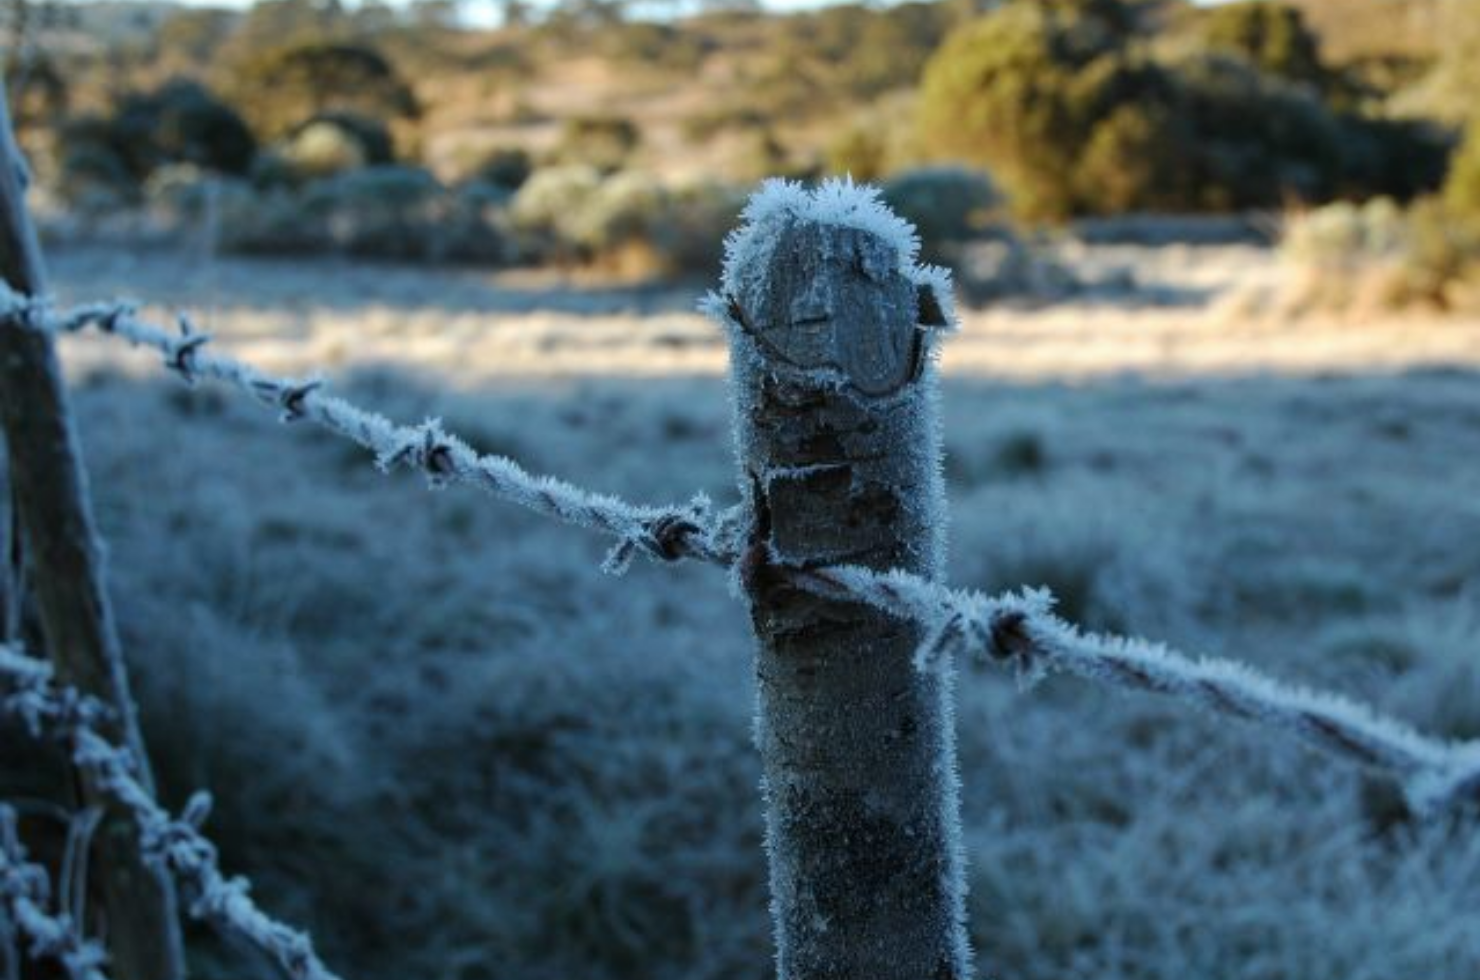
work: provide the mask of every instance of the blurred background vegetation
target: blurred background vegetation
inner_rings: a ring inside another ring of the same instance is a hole
[[[163,234],[209,224],[216,248],[243,253],[334,253],[399,260],[559,266],[626,278],[713,273],[721,241],[750,185],[763,175],[813,179],[834,173],[882,183],[891,203],[923,227],[937,261],[953,262],[958,244],[984,235],[1013,242],[1071,222],[1147,213],[1260,214],[1283,233],[1288,254],[1349,300],[1340,276],[1360,269],[1385,304],[1465,305],[1480,253],[1480,131],[1473,95],[1480,83],[1480,5],[1470,0],[1250,0],[1203,7],[1186,0],[943,0],[772,14],[745,0],[633,7],[622,0],[563,0],[550,7],[503,0],[499,27],[472,27],[455,0],[423,0],[394,8],[372,0],[264,0],[244,11],[134,2],[50,3],[16,0],[6,6],[9,86],[38,181],[59,226]]]

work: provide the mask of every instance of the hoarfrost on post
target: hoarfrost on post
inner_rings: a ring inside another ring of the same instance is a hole
[[[788,222],[801,221],[854,229],[879,236],[897,255],[898,271],[917,287],[930,292],[937,306],[925,325],[952,331],[959,326],[948,269],[919,263],[920,241],[914,226],[883,204],[878,188],[854,183],[850,178],[831,178],[811,191],[798,182],[778,178],[765,181],[743,209],[740,226],[727,237],[720,290],[731,297],[743,289],[742,276],[768,267],[767,254],[774,248],[781,230]],[[727,301],[712,293],[702,301],[701,309],[722,322],[727,319]]]

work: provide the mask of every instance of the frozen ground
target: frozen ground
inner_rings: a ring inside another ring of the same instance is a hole
[[[312,926],[331,962],[353,979],[551,980],[765,978],[770,972],[745,620],[712,569],[638,567],[623,581],[597,572],[604,544],[476,495],[378,475],[355,450],[311,429],[283,431],[257,406],[159,379],[146,356],[79,339],[66,343],[123,626],[161,779],[176,800],[196,785],[219,794],[213,825],[230,867],[252,872],[266,905]],[[976,311],[947,349],[945,402],[954,579],[984,589],[1047,583],[1086,624],[1136,632],[1362,696],[1443,735],[1480,738],[1480,323],[1455,321],[1352,322],[1291,317],[1278,265],[1256,247],[1101,249],[1066,255],[1078,275],[1106,285],[1071,303]],[[1471,980],[1480,974],[1480,834],[1472,823],[1418,828],[1405,822],[1389,791],[1349,770],[1160,703],[1057,681],[1021,695],[1002,677],[970,670],[961,677],[959,717],[974,936],[984,977],[1017,980]],[[734,495],[719,334],[692,312],[693,291],[570,288],[555,282],[313,262],[250,262],[76,249],[54,253],[53,274],[64,299],[119,294],[189,306],[225,346],[285,370],[321,367],[366,402],[407,420],[437,413],[473,442],[591,486],[650,501]],[[267,976],[265,967],[203,940],[195,948],[205,977]]]

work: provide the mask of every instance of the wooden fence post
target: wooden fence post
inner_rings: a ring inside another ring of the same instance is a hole
[[[103,562],[66,392],[50,337],[11,320],[0,321],[0,420],[6,441],[13,500],[43,633],[59,681],[101,698],[114,712],[99,728],[103,735],[133,750],[142,784],[153,787],[103,577]],[[85,802],[104,807],[107,816],[96,838],[94,864],[100,879],[111,975],[117,980],[179,980],[183,975],[183,953],[171,882],[143,863],[137,829],[128,812],[84,780],[81,789]],[[23,161],[15,142],[3,87],[0,83],[0,273],[13,290],[33,297],[45,294],[45,277],[39,246],[24,201]]]
[[[813,191],[773,181],[753,198],[728,248],[723,293],[707,303],[730,332],[739,462],[751,512],[750,540],[741,571],[757,639],[758,711],[755,736],[763,761],[772,904],[780,980],[966,980],[972,971],[964,926],[964,875],[960,844],[950,669],[921,672],[913,664],[921,629],[861,604],[821,597],[790,584],[783,568],[849,563],[939,577],[944,552],[944,510],[932,342],[949,318],[949,282],[943,274],[914,265],[914,230],[876,203],[872,191],[836,181]]]

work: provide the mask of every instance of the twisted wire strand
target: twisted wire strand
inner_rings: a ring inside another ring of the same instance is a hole
[[[0,644],[0,713],[17,716],[35,738],[53,738],[66,746],[76,766],[95,777],[102,790],[129,809],[138,827],[144,859],[171,874],[181,887],[190,915],[245,940],[276,962],[292,980],[340,980],[316,955],[309,936],[266,915],[251,898],[246,878],[227,878],[220,872],[216,847],[199,831],[210,810],[209,794],[195,793],[178,818],[166,811],[139,780],[131,752],[98,735],[93,723],[109,711],[100,701],[54,682],[49,665]],[[72,972],[72,980],[103,980],[99,974],[84,971],[97,965],[79,952],[78,968],[84,973]],[[63,940],[48,938],[48,951]],[[56,935],[45,931],[49,927],[37,920],[46,937]],[[4,878],[0,876],[0,896],[5,895]],[[24,920],[16,920],[33,937]]]
[[[1346,697],[1279,681],[1235,661],[1216,658],[1194,658],[1145,639],[1085,632],[1053,613],[1054,599],[1049,591],[1028,589],[991,598],[978,592],[954,590],[902,571],[880,573],[857,566],[804,571],[804,584],[818,592],[864,601],[886,612],[923,623],[927,630],[915,658],[920,669],[930,669],[944,656],[956,650],[1014,670],[1021,681],[1030,684],[1050,672],[1064,672],[1114,688],[1170,696],[1210,712],[1294,737],[1308,746],[1397,779],[1413,811],[1426,817],[1459,805],[1480,804],[1480,742],[1451,742],[1424,735],[1405,723]]]
[[[728,568],[742,581],[763,567],[797,586],[844,601],[860,601],[922,625],[924,637],[915,660],[925,670],[956,650],[1014,669],[1023,681],[1057,670],[1117,688],[1170,696],[1213,712],[1286,734],[1308,745],[1398,779],[1416,812],[1430,814],[1463,802],[1480,802],[1480,742],[1453,743],[1432,738],[1347,698],[1288,685],[1232,661],[1190,657],[1144,639],[1086,633],[1053,614],[1050,593],[1030,590],[997,597],[957,590],[903,571],[879,572],[859,567],[803,568],[779,566],[762,548],[744,546],[743,515],[736,510],[716,513],[702,494],[682,506],[639,506],[547,476],[533,475],[507,456],[481,456],[433,419],[416,426],[402,426],[324,392],[322,379],[277,378],[236,359],[203,350],[209,339],[182,316],[176,334],[138,319],[136,306],[123,302],[91,303],[63,311],[0,286],[0,314],[39,330],[65,334],[91,328],[161,352],[165,366],[192,384],[201,376],[221,380],[278,409],[283,422],[308,419],[373,451],[382,470],[406,464],[421,469],[434,486],[464,481],[539,513],[614,536],[618,540],[603,567],[619,574],[639,552],[662,562],[693,559]]]
[[[47,910],[52,898],[50,876],[43,866],[31,862],[19,838],[16,811],[12,808],[0,803],[0,918],[6,919],[25,941],[28,955],[34,960],[50,960],[58,963],[70,980],[108,980],[102,969],[107,957],[100,945],[83,937],[70,916],[64,912],[53,914]]]
[[[498,455],[481,455],[460,438],[446,432],[438,418],[404,426],[328,393],[321,377],[296,378],[272,375],[238,359],[209,350],[210,334],[199,331],[187,315],[180,315],[175,333],[139,318],[136,304],[124,301],[95,302],[56,312],[47,299],[25,296],[0,283],[0,316],[52,334],[77,333],[89,328],[160,352],[164,366],[192,386],[203,377],[233,385],[261,404],[276,408],[283,423],[307,419],[372,451],[377,467],[386,472],[404,466],[420,470],[434,488],[465,482],[538,513],[575,525],[590,528],[618,539],[604,566],[615,574],[624,571],[638,551],[663,562],[689,558],[727,566],[732,560],[722,522],[702,493],[684,505],[636,506],[610,495],[592,492],[551,476],[532,474],[512,459]]]

